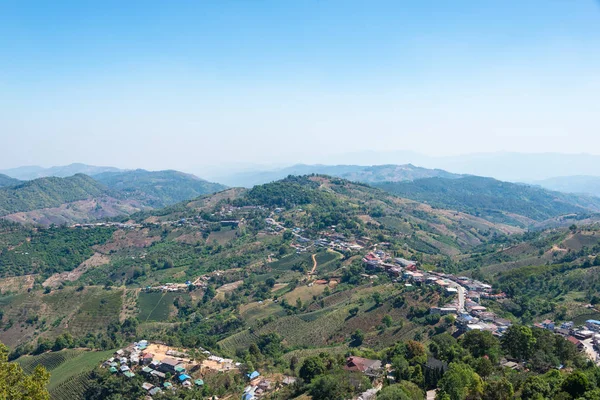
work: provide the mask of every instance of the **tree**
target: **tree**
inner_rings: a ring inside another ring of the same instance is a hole
[[[359,311],[359,307],[354,307],[350,309],[349,312],[350,317],[353,317],[357,315]]]
[[[476,360],[476,364],[475,369],[478,375],[485,379],[486,378],[492,374],[494,368],[492,364],[492,363],[487,356],[485,356]]]
[[[386,327],[390,327],[392,325],[393,321],[390,315],[385,315],[382,320],[382,322]]]
[[[305,360],[299,371],[299,375],[305,382],[309,383],[316,377],[325,373],[326,369],[327,370],[324,362],[322,358],[317,356],[315,357],[310,357]]]
[[[337,373],[322,375],[314,379],[309,388],[309,392],[313,400],[322,400],[345,399],[350,398],[356,393],[363,392],[371,387],[369,379],[361,373],[350,373],[343,371],[338,371]]]
[[[357,330],[351,335],[351,339],[350,346],[355,347],[362,345],[364,338],[364,334],[361,330]]]
[[[38,365],[35,369],[33,373],[29,375],[25,373],[19,364],[7,362],[8,358],[8,348],[0,342],[0,399],[21,400],[48,400],[50,397],[46,387],[48,383],[50,375],[43,367]]]
[[[473,330],[465,334],[462,339],[461,342],[462,347],[469,351],[475,358],[486,356],[489,357],[492,363],[496,363],[499,359],[500,347],[499,341],[488,331],[483,331]]]
[[[473,398],[481,396],[483,393],[483,383],[480,377],[474,372],[472,368],[465,364],[459,363],[451,363],[448,370],[439,382],[439,390],[436,399],[444,399],[446,395],[451,400],[464,400],[468,398]]]
[[[424,397],[421,390],[415,385],[413,383],[404,381],[404,382],[398,384],[394,384],[386,387],[379,392],[377,396],[377,400],[416,400],[423,399]]]
[[[205,290],[203,297],[203,303],[206,303],[211,300],[216,296],[216,291],[214,287],[215,286],[209,285]]]
[[[536,341],[536,340],[533,336],[532,330],[528,327],[519,325],[511,325],[508,329],[502,339],[502,346],[507,353],[516,358],[521,359],[526,359],[530,357],[533,351]]]
[[[567,377],[564,381],[562,385],[562,390],[570,394],[574,398],[578,398],[584,394],[590,387],[590,383],[587,376],[583,372],[579,371],[575,371]]]
[[[521,397],[525,400],[541,398],[547,398],[551,391],[549,384],[540,376],[534,376],[527,378],[523,384]]]
[[[268,287],[273,288],[275,286],[276,282],[277,281],[273,278],[271,277],[267,279],[266,280],[265,282]]]
[[[374,301],[376,304],[376,306],[380,306],[382,303],[382,297],[381,293],[377,292],[376,292],[372,294],[372,297]]]
[[[425,348],[424,348],[423,344],[417,341],[413,340],[409,340],[406,345],[406,358],[409,360],[413,360],[417,358],[422,358],[426,356]]]
[[[501,379],[490,381],[485,383],[484,387],[484,391],[483,400],[507,400],[512,399],[514,394],[514,390],[513,386],[506,378],[502,377]]]

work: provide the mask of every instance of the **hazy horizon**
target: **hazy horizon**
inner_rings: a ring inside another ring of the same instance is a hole
[[[361,165],[364,152],[413,152],[433,157],[504,151],[526,153],[592,153],[600,147],[600,120],[600,8],[595,0],[565,2],[534,0],[529,2],[497,1],[482,3],[469,1],[404,3],[391,1],[274,2],[234,2],[165,4],[161,2],[105,2],[95,5],[69,1],[54,4],[11,2],[0,5],[0,136],[4,150],[0,170],[23,165],[53,166],[78,162],[124,168],[173,169],[194,172],[210,166],[315,164],[338,160]]]

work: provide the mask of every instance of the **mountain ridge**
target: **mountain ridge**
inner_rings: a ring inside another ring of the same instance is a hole
[[[376,184],[375,186],[399,196],[427,203],[437,207],[454,209],[483,217],[491,221],[501,221],[521,226],[532,226],[539,222],[553,218],[570,214],[592,214],[600,212],[600,199],[588,196],[560,193],[534,186],[501,181],[491,178],[468,176],[458,179],[447,179],[438,177],[421,179],[410,182],[389,182]],[[530,219],[531,223],[527,224],[515,217],[517,215]]]
[[[238,173],[223,177],[219,180],[230,186],[235,186],[250,187],[279,180],[291,175],[300,175],[321,174],[364,183],[373,183],[387,181],[401,181],[418,179],[428,177],[440,176],[448,178],[457,178],[463,176],[439,169],[430,169],[416,166],[410,163],[401,165],[391,164],[362,166],[364,165],[352,165],[298,164],[291,166],[273,170],[268,170]]]

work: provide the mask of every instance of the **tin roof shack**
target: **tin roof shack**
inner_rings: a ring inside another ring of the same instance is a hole
[[[169,357],[165,358],[164,358],[158,368],[161,372],[175,374],[176,372],[176,367],[181,366],[183,366],[181,362],[173,358]]]
[[[377,360],[373,360],[359,357],[352,356],[348,358],[346,364],[344,367],[345,370],[350,371],[358,371],[371,378],[377,378],[382,374],[383,370],[381,361]]]

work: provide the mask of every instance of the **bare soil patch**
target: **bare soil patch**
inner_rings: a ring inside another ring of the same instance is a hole
[[[24,276],[1,278],[0,281],[0,294],[8,291],[15,292],[22,292],[27,290],[33,287],[35,281],[36,275],[24,275]]]
[[[132,247],[141,248],[148,247],[153,243],[162,239],[158,236],[149,236],[149,229],[141,229],[139,230],[118,230],[114,232],[112,240],[100,246],[95,246],[96,251],[105,254]]]
[[[81,263],[78,267],[71,271],[67,271],[57,274],[55,274],[48,278],[42,285],[45,287],[47,286],[52,287],[58,287],[62,282],[71,281],[75,281],[81,277],[86,271],[92,268],[107,264],[110,262],[110,257],[106,255],[100,253],[96,253],[88,259]]]

